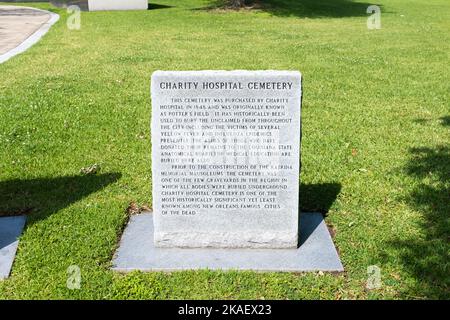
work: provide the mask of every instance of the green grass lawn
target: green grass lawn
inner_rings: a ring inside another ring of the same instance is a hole
[[[60,13],[61,19],[40,42],[27,51],[0,66],[0,213],[5,214],[28,212],[29,216],[10,278],[0,282],[0,299],[33,298],[93,299],[116,298],[171,299],[177,298],[322,299],[450,298],[450,58],[450,3],[446,0],[376,0],[382,8],[382,30],[367,30],[367,3],[344,0],[271,0],[263,9],[242,11],[204,10],[213,2],[198,0],[157,0],[152,10],[129,12],[82,12],[80,30],[69,30],[66,25],[67,12],[44,3],[27,4]],[[346,271],[342,274],[312,274],[192,271],[168,273],[144,273],[118,274],[109,270],[118,239],[126,223],[128,203],[151,204],[150,101],[150,74],[157,70],[244,69],[285,69],[302,71],[304,79],[301,202],[302,210],[327,212],[326,222],[336,231],[334,239]],[[81,290],[69,290],[66,285],[67,267],[78,264],[82,277]],[[367,269],[371,264],[381,268],[381,288],[366,290]],[[82,176],[79,169],[99,163],[100,173]]]

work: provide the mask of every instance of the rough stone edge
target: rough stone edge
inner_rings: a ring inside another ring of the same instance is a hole
[[[234,232],[212,232],[208,233],[204,232],[193,232],[189,234],[178,232],[154,232],[155,240],[155,247],[160,248],[211,248],[209,247],[229,249],[235,248],[248,249],[264,248],[275,249],[293,249],[297,248],[298,242],[298,232],[289,233],[284,230],[280,231],[269,232],[259,231],[249,231],[244,234],[242,232],[238,233]],[[188,246],[184,243],[188,241]]]
[[[299,70],[274,70],[276,69],[260,70],[236,69],[230,70],[208,69],[202,70],[156,70],[152,73],[151,78],[153,81],[153,77],[164,76],[170,76],[174,74],[182,75],[187,77],[190,76],[197,76],[200,74],[207,76],[222,75],[224,74],[229,75],[249,75],[247,76],[256,75],[272,75],[275,73],[282,76],[299,76],[302,82],[303,79],[302,74]]]
[[[26,224],[27,216],[23,215],[19,216],[14,216],[12,217],[18,218],[22,218],[20,229],[19,231],[18,229],[18,235],[17,240],[13,243],[13,247],[11,253],[11,259],[8,263],[9,265],[7,274],[1,274],[0,272],[0,281],[4,280],[8,278],[9,278],[18,248],[19,243],[19,239],[18,239],[22,233],[24,228]],[[1,218],[8,218],[6,217],[0,217]]]
[[[41,25],[41,27],[16,47],[1,55],[0,56],[0,64],[5,62],[17,55],[24,52],[35,44],[48,32],[52,25],[56,23],[59,19],[61,17],[57,14],[49,11],[31,7],[21,7],[25,8],[43,12],[50,14],[50,18],[48,21]]]

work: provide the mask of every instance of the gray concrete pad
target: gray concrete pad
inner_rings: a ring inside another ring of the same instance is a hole
[[[1,5],[0,8],[0,64],[8,60],[14,56],[25,51],[41,39],[41,38],[59,18],[59,15],[43,10],[34,8],[17,6]]]
[[[153,219],[151,213],[147,212],[142,214],[132,216],[124,232],[118,249],[113,259],[113,270],[121,272],[127,272],[135,270],[148,271],[174,271],[196,269],[245,270],[266,271],[303,272],[315,271],[342,272],[344,269],[322,216],[320,213],[304,213],[300,215],[300,231],[299,248],[295,249],[227,249],[205,248],[155,248],[153,240]]]
[[[0,217],[0,279],[4,279],[8,277],[10,273],[17,249],[19,241],[18,239],[22,232],[26,220],[26,216],[16,216],[12,217]]]

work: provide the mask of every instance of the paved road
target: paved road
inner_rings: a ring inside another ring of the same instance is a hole
[[[0,55],[5,53],[21,44],[25,40],[36,31],[51,18],[50,14],[42,11],[16,6],[6,6],[0,5]]]

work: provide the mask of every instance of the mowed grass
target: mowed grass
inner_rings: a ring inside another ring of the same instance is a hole
[[[340,0],[268,1],[270,5],[258,10],[228,11],[203,9],[215,3],[198,0],[158,0],[151,10],[131,12],[82,12],[80,30],[69,30],[66,25],[68,14],[47,4],[28,4],[60,13],[61,19],[36,46],[0,66],[0,213],[5,214],[28,212],[29,216],[10,278],[0,282],[0,299],[103,299],[107,298],[168,299],[182,298],[309,299],[329,299],[450,298],[449,254],[450,208],[450,58],[450,3],[446,0],[376,0],[382,9],[382,30],[367,30],[367,3]],[[150,74],[157,70],[244,69],[278,69],[301,70],[304,79],[301,202],[303,211],[317,210],[326,213],[326,221],[335,231],[334,239],[346,271],[342,274],[308,274],[200,271],[117,274],[109,270],[119,237],[127,221],[128,203],[151,204]],[[68,269],[72,264],[80,267],[82,280],[80,290],[67,289]],[[366,283],[372,281],[367,272],[369,266],[378,266],[381,272],[381,287],[367,290]],[[79,169],[99,163],[100,173],[82,176]]]

